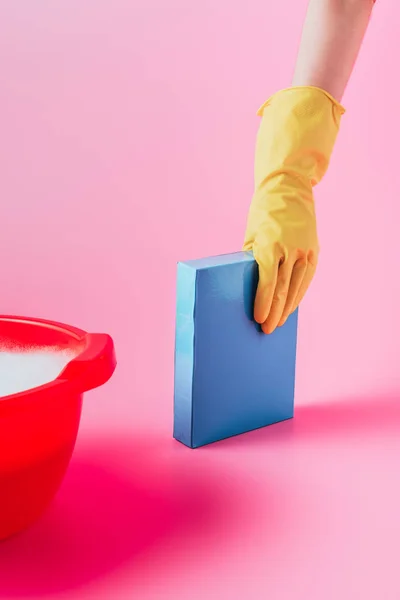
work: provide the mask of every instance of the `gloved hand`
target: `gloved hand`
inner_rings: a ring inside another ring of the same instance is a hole
[[[319,250],[313,192],[313,187],[320,181],[327,170],[344,109],[330,94],[316,87],[294,87],[280,91],[269,99],[257,112],[262,118],[257,138],[255,162],[255,190],[250,207],[243,251],[252,250],[259,267],[259,280],[254,309],[254,317],[265,333],[271,333],[277,326],[281,326],[300,303],[315,273]]]

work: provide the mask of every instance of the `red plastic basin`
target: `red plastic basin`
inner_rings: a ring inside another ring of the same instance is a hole
[[[0,316],[0,351],[4,351],[61,350],[73,353],[73,357],[58,377],[49,383],[15,394],[0,397],[0,541],[26,528],[40,516],[54,497],[62,481],[70,461],[78,433],[84,392],[102,385],[112,376],[116,366],[114,347],[111,337],[105,334],[91,334],[67,325],[41,320],[17,317]]]

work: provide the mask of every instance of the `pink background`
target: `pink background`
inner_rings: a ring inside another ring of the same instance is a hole
[[[254,112],[267,96],[290,82],[307,1],[251,2],[160,0],[17,0],[1,3],[0,18],[1,303],[1,312],[50,318],[114,335],[120,365],[111,383],[86,398],[79,442],[65,483],[50,511],[29,533],[0,546],[0,598],[159,599],[277,599],[282,600],[399,599],[400,501],[399,310],[399,118],[398,68],[400,7],[395,0],[379,1],[358,64],[344,100],[347,110],[329,174],[316,192],[322,253],[318,277],[301,310],[297,387],[297,419],[192,453],[171,440],[172,415],[175,269],[178,260],[240,249],[252,186],[253,149],[258,122]]]

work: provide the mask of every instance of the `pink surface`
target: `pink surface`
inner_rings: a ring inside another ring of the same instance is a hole
[[[4,2],[0,9],[0,143],[2,215],[1,311],[61,320],[91,331],[105,330],[114,336],[120,365],[111,383],[86,398],[80,439],[67,479],[52,509],[32,530],[0,547],[0,598],[57,598],[223,599],[335,600],[349,598],[399,600],[400,588],[397,571],[400,540],[400,479],[399,260],[398,141],[400,134],[397,86],[399,5],[393,0],[378,2],[362,54],[344,100],[347,110],[329,174],[317,192],[322,255],[317,278],[301,312],[296,420],[192,453],[172,441],[172,381],[176,260],[239,250],[252,188],[253,148],[258,121],[254,112],[267,96],[290,81],[306,2],[202,2],[106,0],[44,2]]]

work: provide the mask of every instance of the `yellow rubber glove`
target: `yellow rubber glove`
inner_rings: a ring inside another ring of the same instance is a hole
[[[341,117],[346,110],[329,94],[317,87],[294,87],[280,91],[270,98],[257,112],[262,118],[257,138],[255,162],[255,190],[250,207],[243,251],[252,250],[259,267],[259,282],[255,300],[254,317],[265,333],[271,333],[277,326],[281,326],[300,303],[315,273],[319,251],[313,193],[313,187],[321,180],[327,169],[339,128]]]

